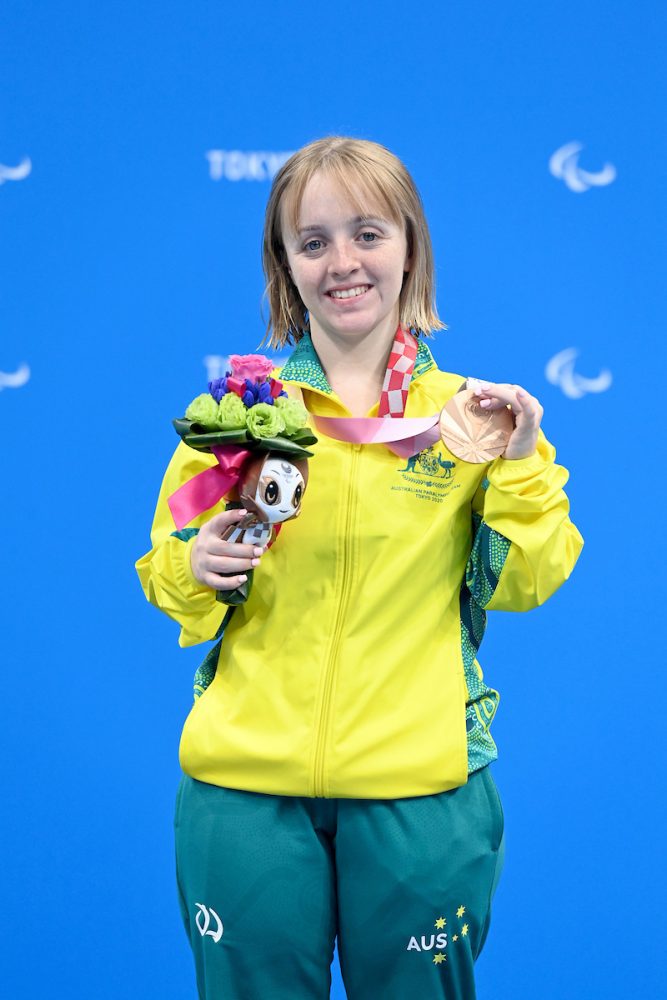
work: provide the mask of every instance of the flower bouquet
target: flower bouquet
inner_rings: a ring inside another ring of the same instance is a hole
[[[307,424],[308,413],[302,403],[288,397],[280,381],[269,376],[274,364],[262,355],[230,355],[231,370],[225,376],[209,382],[209,391],[198,396],[187,407],[184,417],[172,421],[176,430],[186,444],[198,450],[211,451],[213,446],[237,445],[254,450],[277,451],[305,458],[313,456],[305,447],[318,442]]]

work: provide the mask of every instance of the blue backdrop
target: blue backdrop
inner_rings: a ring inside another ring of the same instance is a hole
[[[13,1000],[194,999],[194,974],[176,903],[171,826],[180,730],[191,703],[191,678],[206,648],[179,649],[176,625],[145,603],[132,564],[146,549],[160,479],[177,440],[170,422],[203,387],[216,357],[256,350],[262,335],[260,237],[271,175],[290,151],[323,134],[349,134],[381,141],[403,158],[422,190],[436,253],[439,310],[449,329],[433,342],[441,368],[523,385],[544,403],[544,428],[567,469],[573,518],[587,542],[572,579],[546,606],[527,615],[493,614],[479,660],[503,700],[493,729],[501,752],[494,771],[506,811],[507,853],[490,935],[478,966],[480,997],[489,1000],[617,1000],[658,995],[666,968],[652,947],[664,925],[662,674],[660,635],[663,368],[664,168],[664,7],[656,2],[458,2],[305,4],[190,2],[4,2],[2,15],[0,169],[1,262],[2,576],[2,992]],[[345,996],[335,964],[332,997]]]

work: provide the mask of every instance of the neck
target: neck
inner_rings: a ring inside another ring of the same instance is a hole
[[[353,416],[364,416],[379,401],[385,374],[398,323],[392,319],[380,329],[376,329],[367,334],[349,338],[332,335],[311,320],[311,338],[330,386]]]

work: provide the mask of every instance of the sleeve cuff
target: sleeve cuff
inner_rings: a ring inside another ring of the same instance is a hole
[[[494,460],[488,470],[487,477],[489,486],[499,493],[511,494],[515,497],[530,498],[533,503],[538,499],[543,505],[550,499],[554,499],[557,492],[563,488],[568,478],[567,470],[555,463],[555,449],[540,431],[536,452],[529,456],[519,459],[508,459],[501,457]]]
[[[196,594],[203,594],[207,592],[214,594],[213,589],[202,583],[194,575],[191,564],[191,552],[197,536],[193,535],[182,547],[182,554],[181,558],[177,560],[177,571],[180,578],[180,584],[186,588],[189,593]]]
[[[489,469],[489,479],[492,473],[500,471],[534,472],[541,471],[552,463],[548,459],[537,450],[532,455],[518,459],[507,459],[501,456],[493,461]]]

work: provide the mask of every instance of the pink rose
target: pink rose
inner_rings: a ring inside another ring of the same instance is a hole
[[[239,379],[249,379],[252,381],[259,381],[266,378],[274,368],[273,362],[263,355],[230,355],[229,361],[230,361],[233,376]]]

